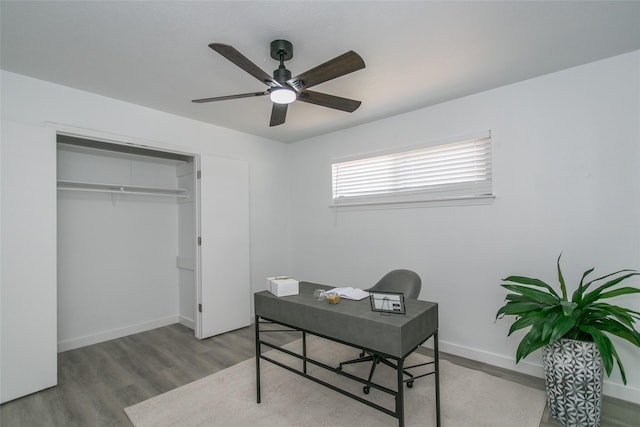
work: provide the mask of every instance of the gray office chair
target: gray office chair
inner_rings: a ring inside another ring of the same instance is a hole
[[[366,291],[394,292],[403,294],[405,299],[417,299],[421,289],[421,280],[418,274],[410,270],[400,269],[391,271],[383,276],[375,285]],[[340,363],[337,369],[341,371],[344,365],[365,362],[372,362],[367,384],[362,388],[365,394],[369,393],[371,386],[371,382],[377,365],[382,362],[394,369],[398,369],[396,365],[388,360],[375,354],[369,354],[364,351],[360,353],[360,357]],[[408,376],[407,385],[410,389],[413,385],[413,375],[405,369],[404,374]]]

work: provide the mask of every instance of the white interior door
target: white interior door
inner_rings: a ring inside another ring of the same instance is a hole
[[[2,246],[0,266],[1,293],[0,306],[0,399],[1,403],[56,385],[57,378],[56,233],[56,156],[55,132],[51,129],[20,124],[3,120],[1,138],[1,192],[1,224]]]
[[[200,156],[199,161],[200,178],[198,182],[199,198],[199,264],[196,323],[196,337],[201,339],[250,325],[250,293],[249,187],[248,164],[243,161],[212,157]]]

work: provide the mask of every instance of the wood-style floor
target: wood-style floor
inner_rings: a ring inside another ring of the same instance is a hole
[[[124,413],[124,408],[231,366],[254,356],[254,334],[252,326],[200,341],[194,338],[193,331],[181,325],[177,324],[58,354],[58,386],[3,404],[0,408],[0,427],[81,427],[132,426]],[[603,410],[603,427],[614,426],[637,426],[639,406],[613,399],[605,399]],[[543,380],[441,353],[441,357],[452,362],[533,387],[544,388]],[[280,345],[299,338],[299,334],[292,333],[270,335],[270,340]],[[540,427],[560,426],[556,422],[543,418]],[[395,420],[390,419],[390,426],[395,424]]]

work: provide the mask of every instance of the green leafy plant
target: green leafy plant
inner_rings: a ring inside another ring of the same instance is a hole
[[[615,359],[625,385],[626,375],[618,354],[608,334],[620,337],[640,348],[640,334],[634,327],[635,321],[640,319],[640,312],[607,303],[601,300],[627,294],[640,293],[640,289],[628,286],[613,288],[630,277],[640,275],[638,271],[625,269],[588,281],[587,276],[593,272],[594,268],[587,270],[583,275],[577,288],[569,300],[565,283],[560,266],[560,255],[557,261],[557,271],[561,296],[551,286],[539,279],[519,276],[507,277],[500,286],[511,292],[506,297],[506,303],[497,312],[496,319],[509,315],[516,317],[507,335],[527,327],[531,328],[521,341],[516,352],[516,363],[537,349],[563,338],[595,342],[602,358],[607,375],[611,375]]]

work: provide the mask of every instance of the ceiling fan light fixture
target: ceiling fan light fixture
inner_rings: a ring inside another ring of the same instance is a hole
[[[270,98],[272,102],[279,104],[290,104],[296,100],[296,92],[290,89],[284,88],[275,88],[270,91]]]

